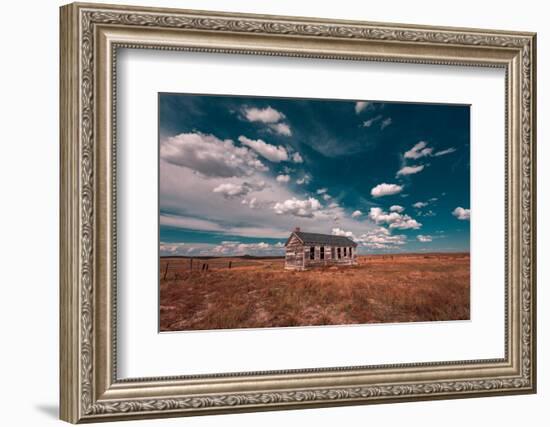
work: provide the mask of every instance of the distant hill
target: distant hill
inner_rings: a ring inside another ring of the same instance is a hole
[[[166,259],[170,258],[175,259],[200,259],[204,260],[213,259],[249,259],[253,260],[270,259],[282,259],[286,257],[282,256],[256,256],[252,255],[232,256],[190,256],[172,255],[170,256],[162,256],[159,258]]]

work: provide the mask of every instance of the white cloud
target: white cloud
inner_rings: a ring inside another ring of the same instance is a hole
[[[174,256],[183,255],[188,253],[189,249],[185,243],[170,243],[160,242],[159,250],[160,252],[160,256]]]
[[[169,215],[165,214],[160,214],[160,224],[163,225],[179,228],[194,229],[205,231],[220,231],[223,229],[217,222],[204,219],[184,216]]]
[[[226,198],[232,198],[244,196],[253,191],[262,191],[265,187],[265,181],[261,181],[257,183],[252,183],[244,182],[239,184],[229,183],[223,183],[214,188],[212,191],[216,193],[220,193]]]
[[[418,222],[412,218],[408,215],[404,215],[397,212],[386,212],[382,209],[378,207],[372,207],[369,212],[368,217],[377,224],[388,224],[391,229],[416,229],[420,228],[422,224]]]
[[[449,148],[441,151],[439,151],[432,155],[435,157],[441,156],[452,153],[456,151],[456,148],[452,147]]]
[[[228,256],[251,255],[259,256],[264,255],[282,255],[284,252],[284,245],[279,242],[275,244],[271,244],[263,242],[253,243],[244,243],[237,241],[222,241],[221,243],[206,251],[202,251],[202,253],[208,253],[220,256]]]
[[[370,128],[374,123],[381,121],[380,124],[380,130],[384,130],[384,129],[392,124],[392,119],[389,117],[383,118],[383,116],[382,115],[378,115],[376,116],[364,121],[362,125],[364,127]]]
[[[362,215],[362,212],[359,210],[355,210],[351,215],[352,218],[356,218]]]
[[[276,181],[280,183],[288,183],[290,180],[290,176],[288,175],[281,174],[276,177]]]
[[[353,240],[355,240],[356,239],[354,235],[351,231],[344,231],[343,229],[339,228],[333,228],[331,234],[337,236],[342,236],[350,238]]]
[[[242,144],[250,147],[251,148],[263,157],[271,161],[276,163],[288,160],[288,154],[286,150],[283,146],[275,146],[267,143],[261,139],[253,140],[241,135],[238,139]]]
[[[323,194],[324,194],[329,190],[326,188],[319,188],[321,189],[317,189],[316,192],[318,195]]]
[[[418,159],[432,154],[433,148],[429,147],[427,147],[427,143],[423,141],[420,141],[409,150],[410,151],[405,152],[404,157],[408,159]]]
[[[303,163],[303,159],[299,152],[295,152],[292,156],[292,161],[295,163]]]
[[[374,197],[378,197],[397,194],[403,190],[403,186],[402,186],[395,184],[391,184],[383,183],[374,187],[371,191],[371,195]]]
[[[389,118],[384,119],[381,124],[380,127],[381,130],[385,130],[384,129],[392,124],[392,119],[388,117]]]
[[[466,209],[461,207],[458,207],[454,209],[452,213],[457,219],[462,220],[470,220],[470,209]]]
[[[408,175],[415,174],[423,170],[425,166],[423,165],[415,165],[413,166],[406,166],[402,168],[397,172],[396,176],[401,176],[401,175],[405,176]]]
[[[250,199],[243,199],[241,203],[244,205],[247,205],[249,208],[254,209],[258,208],[259,207],[257,201],[258,200],[254,197]]]
[[[394,249],[398,248],[406,243],[407,239],[405,235],[392,235],[389,230],[384,227],[378,227],[361,234],[356,240],[356,242],[369,249]]]
[[[355,103],[355,110],[356,114],[359,114],[366,109],[369,104],[367,101],[359,101]]]
[[[390,207],[390,211],[393,212],[395,212],[400,213],[404,211],[404,207],[403,207],[399,205],[393,205]]]
[[[293,134],[289,125],[285,123],[273,123],[275,124],[270,124],[268,125],[270,129],[274,131],[275,133],[286,136],[290,136]]]
[[[295,198],[289,199],[282,202],[277,202],[274,207],[275,212],[280,215],[284,214],[288,214],[300,217],[307,217],[311,218],[314,216],[314,212],[321,210],[321,204],[317,199],[310,197],[310,198],[302,200]]]
[[[363,127],[370,127],[376,122],[381,119],[382,119],[383,116],[382,115],[378,115],[374,117],[367,120],[363,122]]]
[[[282,256],[284,253],[284,242],[279,242],[272,244],[261,241],[256,243],[243,243],[239,241],[223,241],[217,244],[207,243],[194,243],[190,246],[185,243],[170,243],[160,242],[160,256],[188,256],[199,255],[222,256],[240,256],[244,255],[261,256]]]
[[[420,209],[429,205],[428,204],[427,202],[419,202],[421,201],[414,203],[412,206],[415,208]]]
[[[322,197],[325,201],[329,201],[331,199],[333,199],[331,198],[333,197],[328,194],[323,194]]]
[[[418,241],[423,243],[432,242],[432,236],[426,235],[417,235],[417,239]]]
[[[314,202],[312,212],[296,212],[307,216],[299,216],[291,214],[293,206],[283,206],[280,210],[288,214],[278,214],[274,208],[277,203],[295,199],[299,200],[308,199],[302,186],[300,191],[294,191],[293,186],[279,184],[276,180],[276,175],[256,173],[251,176],[230,179],[218,177],[205,177],[189,169],[163,162],[160,172],[160,192],[161,224],[183,229],[209,231],[230,236],[252,237],[268,242],[267,238],[286,239],[293,228],[298,225],[305,231],[328,234],[332,228],[339,227],[353,232],[357,236],[375,226],[369,221],[362,221],[363,218],[351,218],[351,212],[335,203],[331,203],[333,199],[327,202],[316,195],[311,196],[319,201],[320,207]],[[244,196],[225,198],[221,192],[213,193],[213,189],[225,183],[240,185],[245,182],[252,183],[264,181],[266,186],[263,190],[251,192]],[[296,171],[290,174],[292,183],[294,175],[300,172]],[[240,237],[230,240],[240,240]]]
[[[253,107],[249,108],[244,108],[243,113],[246,119],[251,122],[276,123],[285,118],[284,114],[269,106],[267,108],[261,109]]]
[[[397,221],[389,225],[392,230],[393,228],[402,230],[411,229],[418,229],[423,225],[417,221],[409,216],[405,215]]]
[[[310,183],[312,179],[310,175],[309,174],[305,174],[302,178],[297,179],[296,182],[299,185],[301,185]]]
[[[250,175],[256,171],[268,171],[267,167],[258,159],[256,154],[245,147],[236,147],[232,140],[220,140],[217,136],[198,133],[184,133],[161,140],[160,155],[161,159],[174,165],[188,168],[209,177],[234,177]]]
[[[245,119],[251,122],[259,122],[267,124],[269,130],[280,135],[290,136],[292,135],[292,131],[290,127],[287,123],[283,123],[282,120],[285,119],[285,115],[281,112],[269,106],[265,108],[246,107],[242,110]]]
[[[389,213],[384,211],[382,208],[376,207],[372,207],[369,212],[368,217],[377,224],[385,223],[390,224],[399,220],[403,216],[397,212],[393,212]]]

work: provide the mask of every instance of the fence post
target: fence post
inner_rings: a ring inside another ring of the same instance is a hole
[[[228,268],[231,269],[232,265],[232,261],[229,261],[229,265]]]
[[[166,280],[167,272],[168,272],[169,262],[167,261],[164,273],[163,280]]]

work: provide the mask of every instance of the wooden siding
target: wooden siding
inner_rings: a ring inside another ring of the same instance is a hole
[[[286,246],[285,263],[285,269],[292,270],[300,270],[318,267],[336,265],[354,265],[357,263],[356,258],[356,250],[351,246],[347,247],[346,252],[346,256],[344,257],[343,247],[340,247],[341,254],[341,258],[338,258],[338,248],[333,246],[327,245],[324,246],[324,259],[321,259],[321,246],[316,246],[304,245],[296,236],[292,235]],[[314,249],[314,259],[310,258],[311,250],[312,246]],[[331,256],[334,248],[335,257]]]
[[[304,248],[301,242],[297,237],[293,235],[290,240],[286,245],[285,264],[285,269],[304,269]]]

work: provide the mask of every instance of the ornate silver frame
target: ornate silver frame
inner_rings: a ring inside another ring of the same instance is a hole
[[[61,36],[60,129],[61,141],[60,348],[61,418],[72,423],[124,419],[191,415],[480,396],[536,392],[535,289],[536,206],[535,177],[535,33],[433,27],[274,16],[251,15],[91,4],[73,4],[61,7]],[[116,52],[119,47],[361,60],[499,67],[506,69],[506,177],[506,337],[504,359],[283,371],[168,378],[116,379],[116,219],[115,152]]]

